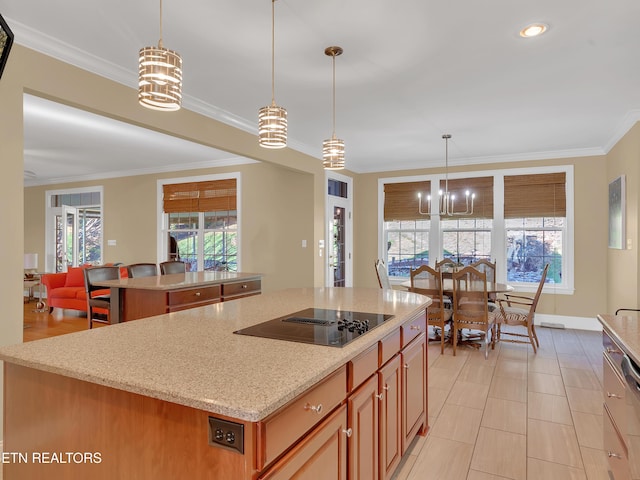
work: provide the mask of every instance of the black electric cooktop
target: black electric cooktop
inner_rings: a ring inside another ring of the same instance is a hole
[[[341,347],[378,326],[394,316],[381,314],[314,308],[309,308],[233,332],[238,334],[327,346]]]

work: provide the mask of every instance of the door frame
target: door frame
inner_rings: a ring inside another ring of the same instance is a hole
[[[353,199],[354,195],[353,190],[353,178],[333,171],[326,171],[324,184],[325,188],[325,241],[326,249],[324,274],[325,276],[325,286],[329,287],[333,287],[333,272],[330,261],[331,240],[333,223],[333,207],[337,206],[345,208],[346,213],[345,226],[345,287],[353,287]],[[329,180],[336,180],[347,184],[347,196],[346,198],[329,195],[328,190],[328,184]]]
[[[55,219],[56,214],[62,214],[62,207],[51,207],[51,197],[56,195],[86,193],[98,192],[100,196],[100,215],[102,228],[99,241],[100,247],[100,263],[104,258],[104,190],[103,186],[92,186],[90,187],[85,187],[54,190],[46,190],[45,195],[45,257],[44,272],[56,272]],[[74,241],[75,241],[75,256],[77,264],[78,253],[78,239],[76,234]],[[76,233],[78,229],[78,220],[76,211]],[[77,210],[77,207],[70,207],[73,208]]]

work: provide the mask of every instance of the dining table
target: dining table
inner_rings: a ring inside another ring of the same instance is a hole
[[[512,292],[515,289],[510,285],[504,283],[494,282],[486,282],[487,293],[490,297],[500,293]],[[437,286],[435,281],[427,279],[416,278],[414,280],[414,284],[413,288],[435,290]],[[479,292],[483,291],[483,282],[477,281],[469,281],[465,282],[466,290],[470,291]],[[442,280],[443,293],[447,295],[453,295],[453,279],[444,277]],[[412,287],[411,280],[406,280],[400,284],[412,292]]]
[[[464,331],[464,329],[459,332],[458,346],[470,346],[477,349],[481,346],[479,342],[484,336],[484,332],[473,330]],[[437,290],[436,282],[432,279],[420,278],[413,279],[414,286],[411,285],[411,280],[403,281],[401,285],[411,291],[415,291],[412,289]],[[506,293],[511,292],[515,289],[510,285],[498,282],[486,282],[486,287],[488,296],[490,302],[496,299],[498,293]],[[451,299],[453,296],[453,279],[449,277],[443,277],[442,282],[443,294]],[[482,292],[484,288],[484,282],[478,281],[465,281],[465,290],[475,292]],[[434,330],[433,337],[429,336],[429,340],[435,340],[439,341],[439,336]],[[451,322],[456,320],[452,317]],[[448,334],[449,340],[452,338]]]

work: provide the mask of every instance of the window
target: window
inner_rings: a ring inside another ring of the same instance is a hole
[[[385,261],[389,272],[389,276],[396,277],[409,277],[411,270],[423,265],[429,265],[429,229],[430,221],[426,220],[410,220],[406,221],[397,221],[385,222],[386,241],[387,249]]]
[[[464,198],[467,190],[475,195],[473,202],[473,213],[466,215],[460,215],[441,217],[440,227],[442,237],[440,258],[451,258],[458,264],[468,265],[482,258],[491,260],[492,244],[492,234],[494,209],[493,188],[493,177],[468,178],[448,180],[448,191],[458,198]],[[458,206],[454,202],[452,212],[464,211],[465,205]],[[440,180],[440,189],[445,191],[445,181]]]
[[[466,188],[476,193],[473,215],[455,216],[421,215],[418,209],[418,191],[436,198],[439,190],[444,190],[444,175],[379,179],[379,211],[380,225],[379,256],[386,261],[392,282],[399,283],[409,277],[410,270],[424,263],[435,265],[436,261],[446,257],[466,265],[483,258],[497,261],[496,280],[514,285],[520,291],[535,291],[545,264],[551,264],[545,282],[553,286],[556,293],[573,293],[573,201],[573,170],[571,166],[559,166],[502,170],[495,171],[489,176],[484,172],[477,172],[484,176],[473,177],[471,173],[451,175],[448,181],[449,191],[463,199]],[[464,210],[464,199],[454,210]]]
[[[562,284],[563,262],[562,253],[565,249],[566,211],[566,174],[560,173],[504,176],[506,248],[507,281],[524,284],[538,284],[545,265],[549,262],[550,266],[545,283]]]
[[[386,248],[381,258],[385,260],[390,277],[409,277],[411,269],[415,269],[423,264],[429,264],[429,244],[430,222],[427,218],[419,213],[417,199],[419,193],[430,192],[430,182],[408,182],[406,183],[389,183],[384,185],[385,200],[384,205],[384,244]]]
[[[192,271],[213,270],[238,271],[238,221],[237,198],[237,178],[228,179],[169,184],[163,185],[163,208],[167,250],[166,258],[181,260],[188,264],[188,269]]]
[[[461,219],[454,218],[450,219],[442,220],[441,224],[443,241],[442,240],[443,250],[441,258],[450,258],[459,264],[468,265],[478,260],[483,259],[491,260],[491,245],[492,223],[492,219],[472,218]]]

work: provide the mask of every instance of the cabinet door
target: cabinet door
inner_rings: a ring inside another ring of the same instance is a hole
[[[259,480],[316,480],[326,478],[341,480],[347,480],[347,437],[346,433],[347,425],[347,408],[344,404],[332,414],[262,476]]]
[[[378,479],[378,424],[379,410],[378,381],[376,375],[372,377],[355,391],[348,399],[348,415],[351,434],[348,441],[349,453],[349,480],[355,480]]]
[[[401,404],[401,359],[399,353],[387,363],[378,373],[379,389],[383,396],[380,403],[379,422],[380,437],[379,441],[380,469],[380,480],[386,480],[390,478],[400,462],[402,453]]]
[[[403,400],[402,419],[402,454],[404,454],[413,439],[420,429],[426,430],[426,402],[427,392],[426,377],[427,359],[426,338],[424,332],[401,352],[403,376],[402,377]]]

